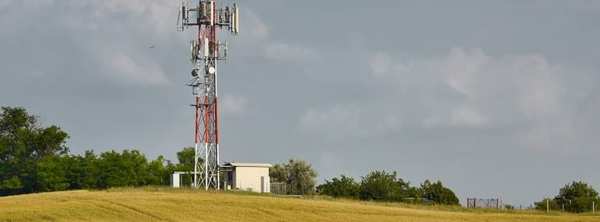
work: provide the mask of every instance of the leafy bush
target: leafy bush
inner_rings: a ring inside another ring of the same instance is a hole
[[[290,194],[301,195],[313,193],[315,188],[315,179],[317,175],[316,171],[312,167],[312,166],[305,161],[301,160],[290,159],[287,163],[283,164],[277,164],[273,166],[270,170],[270,176],[273,181],[286,183],[288,187],[287,193]]]
[[[409,193],[410,187],[408,183],[397,177],[397,172],[375,171],[370,173],[362,179],[360,186],[360,190],[359,195],[360,199],[365,200],[370,200],[401,201],[405,198],[409,198],[410,197]]]
[[[444,187],[440,180],[432,184],[429,180],[426,180],[421,186],[418,190],[420,197],[428,200],[438,204],[455,205],[459,205],[459,200],[456,196],[453,191],[448,188]]]
[[[562,210],[564,206],[565,211],[577,213],[592,211],[592,206],[595,201],[596,204],[600,203],[600,199],[596,190],[585,182],[579,181],[577,182],[575,181],[570,184],[566,185],[559,190],[559,194],[552,199],[546,199],[535,203],[536,209],[542,210],[546,210],[547,205],[546,200],[547,200],[551,210]]]
[[[318,186],[317,189],[320,194],[322,194],[334,197],[359,198],[358,197],[360,189],[360,185],[351,177],[348,177],[342,174],[340,178],[334,178],[330,181],[326,180],[325,183]]]
[[[397,177],[396,172],[374,171],[366,175],[359,183],[355,182],[353,178],[343,175],[339,178],[334,178],[330,181],[326,180],[324,184],[319,185],[317,189],[320,194],[336,197],[343,197],[358,198],[362,200],[389,201],[400,202],[455,205],[459,205],[459,200],[451,189],[444,187],[440,181],[433,183],[428,180],[422,183],[420,187],[413,187],[406,181]]]

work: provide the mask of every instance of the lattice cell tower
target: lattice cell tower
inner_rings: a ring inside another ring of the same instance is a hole
[[[191,41],[191,59],[193,66],[191,73],[192,77],[188,85],[191,86],[195,101],[192,105],[195,109],[195,120],[194,130],[195,152],[193,188],[220,189],[219,154],[219,134],[218,81],[217,68],[218,62],[226,59],[227,53],[227,43],[217,40],[217,31],[225,29],[235,35],[239,33],[239,9],[238,5],[222,7],[218,6],[216,0],[183,1],[181,5],[178,18],[178,30],[183,31],[189,28],[197,27],[197,38]]]

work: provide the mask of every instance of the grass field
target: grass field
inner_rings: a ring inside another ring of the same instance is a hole
[[[432,222],[471,221],[475,222],[492,221],[552,222],[567,221],[600,221],[600,217],[591,215],[555,214],[548,215],[534,212],[509,212],[470,210],[454,207],[431,207],[395,204],[373,203],[343,200],[289,198],[239,193],[216,193],[187,190],[175,190],[164,188],[144,188],[142,189],[116,189],[105,191],[77,191],[46,193],[14,196],[0,198],[0,221],[170,221],[220,221],[224,222],[243,221],[344,221],[387,221]]]

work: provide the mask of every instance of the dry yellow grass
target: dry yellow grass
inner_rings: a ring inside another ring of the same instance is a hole
[[[77,191],[46,193],[5,197],[0,198],[0,221],[167,221],[221,221],[225,222],[238,221],[328,221],[336,222],[355,221],[405,221],[409,222],[470,221],[476,222],[493,221],[551,222],[572,221],[600,221],[600,217],[589,215],[581,215],[563,214],[547,215],[536,213],[513,213],[468,211],[456,209],[440,209],[412,206],[369,203],[350,201],[287,198],[244,194],[199,192],[187,190],[175,190],[160,188],[148,188],[144,189],[120,189],[105,191]]]

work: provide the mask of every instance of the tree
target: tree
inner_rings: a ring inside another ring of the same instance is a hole
[[[270,176],[274,181],[279,182],[284,182],[288,187],[287,194],[292,194],[301,195],[308,194],[314,192],[315,184],[315,179],[317,175],[316,171],[312,167],[312,166],[305,161],[301,160],[290,159],[287,164],[277,164],[270,169]]]
[[[554,199],[559,206],[565,206],[565,210],[571,212],[580,213],[592,210],[592,202],[600,203],[600,198],[598,198],[598,193],[593,187],[582,181],[575,182],[574,181],[570,184],[568,184],[561,188],[558,194]]]
[[[456,196],[453,191],[448,188],[444,187],[440,180],[432,184],[428,179],[421,184],[421,186],[418,190],[421,197],[438,204],[455,205],[459,205],[459,200]]]
[[[149,161],[139,150],[125,150],[121,152],[110,151],[97,155],[92,151],[87,151],[82,155],[70,155],[66,146],[68,134],[56,126],[42,127],[35,116],[28,114],[24,108],[2,107],[0,111],[0,195],[4,195],[72,189],[84,189],[105,188],[123,186],[165,185],[169,183],[169,174],[178,168],[193,171],[194,152],[193,148],[187,148],[178,154],[180,164],[176,167],[168,162],[161,156],[154,160]]]
[[[152,160],[152,161],[148,163],[148,172],[147,177],[145,181],[147,184],[156,185],[168,185],[170,181],[169,179],[170,173],[167,169],[165,163],[166,165],[166,161],[163,156],[159,156],[156,160]]]
[[[36,183],[35,192],[44,192],[53,191],[66,190],[70,185],[69,181],[66,176],[68,170],[66,167],[69,160],[68,156],[48,156],[37,162],[36,167]]]
[[[124,186],[137,186],[148,185],[147,178],[148,180],[148,164],[147,160],[143,154],[136,150],[125,150],[121,153],[113,151],[102,153],[99,160],[98,165],[102,170],[99,175],[99,187],[104,188]]]
[[[271,180],[277,182],[287,182],[288,178],[288,174],[285,164],[275,164],[274,166],[270,168],[269,173]]]
[[[171,165],[167,166],[169,173],[171,173],[174,171],[193,172],[194,170],[194,163],[195,151],[194,147],[186,147],[181,150],[182,151],[177,152],[178,164],[174,165]],[[194,175],[191,174],[184,176],[181,179],[181,184],[192,184],[193,180],[193,176]],[[198,158],[198,164],[203,164],[204,160],[202,158]]]
[[[86,151],[83,156],[79,155],[65,155],[53,161],[57,163],[61,162],[63,167],[58,169],[64,169],[64,176],[68,184],[68,189],[101,189],[113,187],[128,186],[166,185],[170,182],[169,177],[171,172],[166,160],[161,156],[154,160],[149,161],[139,150],[125,150],[119,153],[113,150],[99,154],[99,156],[95,155],[93,151]],[[55,170],[58,173],[63,171]],[[57,178],[53,181],[60,181]],[[51,189],[41,191],[51,191]]]
[[[558,195],[548,202],[553,210],[558,210],[563,208],[564,205],[564,210],[571,212],[579,213],[589,211],[591,211],[593,202],[599,205],[600,199],[598,193],[595,189],[586,183],[581,181],[574,181],[570,184],[568,184],[561,188]],[[546,209],[546,200],[545,200],[535,203],[537,209],[544,210]]]
[[[192,147],[187,147],[177,153],[177,157],[179,162],[179,170],[184,171],[190,171],[190,172],[194,170],[194,165],[195,149]]]
[[[358,198],[360,189],[360,185],[351,177],[348,177],[344,175],[341,175],[340,178],[335,177],[330,181],[326,180],[325,183],[318,186],[317,189],[320,194],[322,194],[334,197]]]
[[[70,184],[70,189],[90,189],[99,187],[99,178],[102,171],[99,165],[99,160],[97,155],[93,151],[89,150],[82,155],[72,155],[68,165],[67,178],[69,178]]]
[[[596,201],[598,204],[598,192],[592,187],[584,182],[581,181],[577,182],[573,182],[569,185],[565,185],[564,187],[560,189],[559,194],[554,200],[560,205],[565,205],[565,210],[572,212],[578,212],[578,213],[592,210],[592,202]]]
[[[41,188],[46,189],[48,184],[40,184],[39,182],[46,183],[50,180],[60,177],[60,175],[49,175],[55,171],[48,170],[59,166],[50,166],[46,159],[59,155],[68,153],[68,149],[65,144],[68,134],[56,126],[44,127],[39,126],[38,122],[36,117],[27,113],[26,109],[18,107],[14,108],[8,107],[2,107],[0,115],[0,194],[10,194],[34,192]],[[45,181],[39,180],[38,176]]]
[[[93,151],[89,150],[85,151],[83,155],[60,155],[60,161],[63,165],[62,169],[64,169],[64,176],[68,182],[68,189],[91,189],[100,188],[104,183],[100,182],[104,173],[104,169],[99,168],[106,165],[101,165],[101,161],[97,155]]]
[[[360,186],[360,190],[359,195],[360,199],[365,200],[388,201],[402,201],[406,198],[410,198],[410,187],[408,182],[404,182],[401,178],[397,178],[397,172],[374,171],[367,174],[362,180]]]

